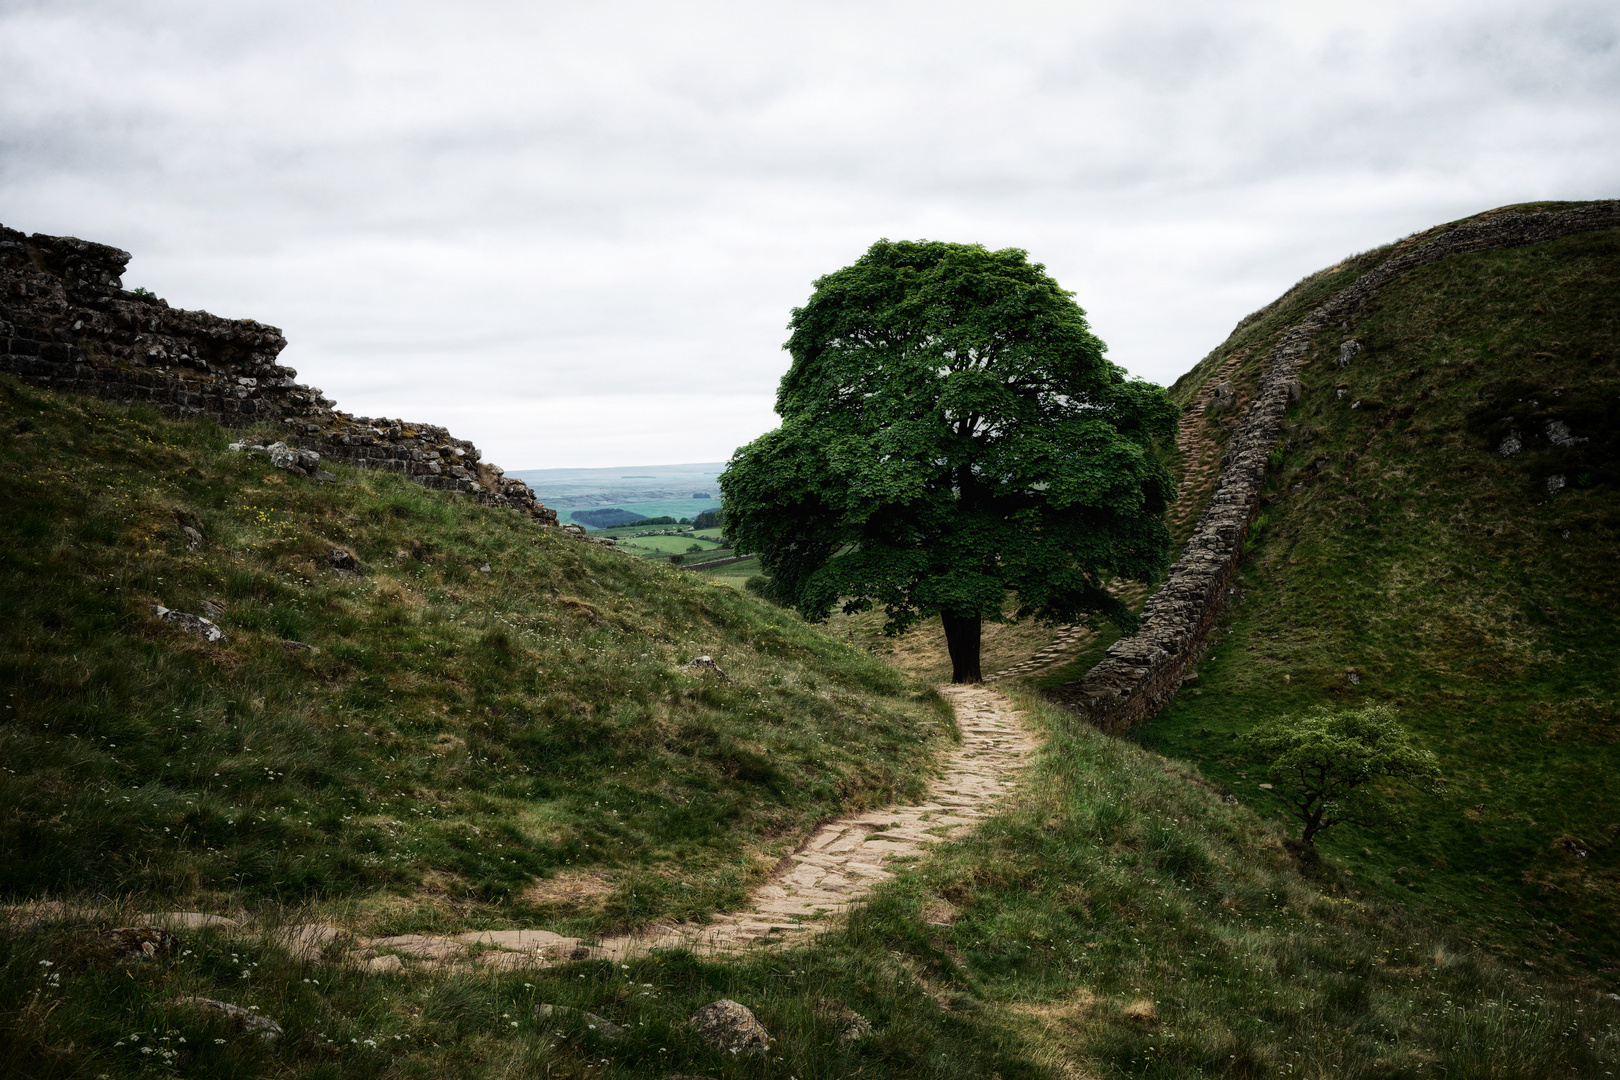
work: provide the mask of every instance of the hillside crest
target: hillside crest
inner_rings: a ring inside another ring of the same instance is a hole
[[[122,275],[132,255],[120,249],[75,238],[23,233],[0,225],[0,370],[35,386],[86,393],[111,400],[148,402],[174,417],[206,415],[228,426],[280,425],[286,445],[362,467],[400,473],[429,489],[466,493],[485,505],[513,508],[545,526],[557,526],[557,514],[539,502],[528,485],[488,462],[472,442],[453,437],[442,426],[344,414],[321,390],[295,381],[296,371],[276,362],[287,342],[279,329],[250,319],[228,320],[205,312],[174,309],[162,298],[122,289]]]

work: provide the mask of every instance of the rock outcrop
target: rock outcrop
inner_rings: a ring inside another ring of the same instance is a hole
[[[1050,696],[1078,711],[1103,731],[1117,734],[1157,713],[1191,672],[1231,585],[1250,526],[1259,509],[1269,456],[1278,439],[1286,409],[1304,390],[1295,375],[1317,335],[1332,325],[1348,323],[1368,299],[1394,277],[1450,255],[1533,244],[1584,231],[1620,227],[1620,201],[1608,201],[1556,212],[1504,213],[1454,226],[1427,240],[1420,236],[1396,246],[1396,254],[1365,274],[1283,334],[1269,354],[1260,387],[1229,444],[1214,494],[1179,560],[1170,569],[1168,579],[1145,604],[1140,631],[1111,645],[1105,659],[1079,680],[1050,692]],[[1360,343],[1346,341],[1333,359],[1341,366],[1354,358]],[[1217,386],[1216,400],[1227,401]]]
[[[25,234],[0,226],[0,370],[33,385],[90,394],[118,401],[145,401],[171,416],[209,416],[228,426],[275,425],[283,432],[280,442],[287,448],[362,467],[400,473],[431,489],[464,492],[486,505],[510,507],[547,526],[558,524],[555,512],[539,503],[526,483],[505,477],[501,468],[484,462],[477,447],[436,425],[345,415],[320,390],[295,381],[296,371],[276,362],[287,341],[277,328],[249,320],[227,320],[208,313],[171,308],[162,298],[122,289],[122,275],[131,255],[120,249],[75,238]]]

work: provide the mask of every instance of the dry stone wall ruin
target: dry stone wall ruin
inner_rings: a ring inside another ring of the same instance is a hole
[[[1302,391],[1296,374],[1318,334],[1336,324],[1347,324],[1369,298],[1394,277],[1450,255],[1535,244],[1579,232],[1620,227],[1620,201],[1609,201],[1556,212],[1509,213],[1461,224],[1428,241],[1397,245],[1396,253],[1286,331],[1268,355],[1259,390],[1231,441],[1213,496],[1179,560],[1171,567],[1167,580],[1145,604],[1140,631],[1111,645],[1104,660],[1078,681],[1051,692],[1051,696],[1075,709],[1101,730],[1115,735],[1156,714],[1191,672],[1231,585],[1248,531],[1258,511],[1270,453],[1277,442],[1287,407]]]
[[[95,395],[113,400],[149,402],[170,416],[209,416],[230,427],[279,426],[285,445],[357,466],[404,474],[427,488],[466,493],[483,504],[512,508],[546,526],[558,525],[556,512],[542,505],[524,482],[504,477],[502,468],[482,461],[479,448],[435,425],[355,416],[341,412],[320,390],[295,381],[296,371],[276,362],[287,343],[279,329],[250,320],[227,320],[204,312],[173,309],[164,300],[122,289],[122,275],[131,255],[120,249],[75,238],[24,234],[0,225],[0,370],[32,385]]]

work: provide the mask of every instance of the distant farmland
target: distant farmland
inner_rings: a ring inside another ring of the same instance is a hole
[[[634,465],[587,469],[514,470],[507,475],[527,482],[546,505],[558,511],[561,520],[570,521],[573,511],[616,508],[648,517],[694,517],[704,510],[720,507],[717,478],[725,462],[668,465]],[[708,496],[700,499],[691,497],[696,493]]]

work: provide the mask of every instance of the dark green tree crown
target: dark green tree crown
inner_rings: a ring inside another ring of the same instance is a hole
[[[1173,431],[1177,412],[1158,387],[1130,379],[1112,363],[1075,300],[1019,249],[992,251],[978,245],[884,240],[850,266],[817,280],[811,300],[793,312],[787,348],[794,359],[776,398],[782,427],[738,451],[722,480],[733,541],[740,549],[758,551],[779,587],[808,617],[823,617],[840,598],[852,609],[883,603],[895,629],[940,610],[999,618],[1006,588],[1017,589],[1024,611],[1068,619],[1099,611],[1127,624],[1131,616],[1101,588],[1115,574],[1146,580],[1162,566],[1169,546],[1161,514],[1174,489],[1153,443]]]

